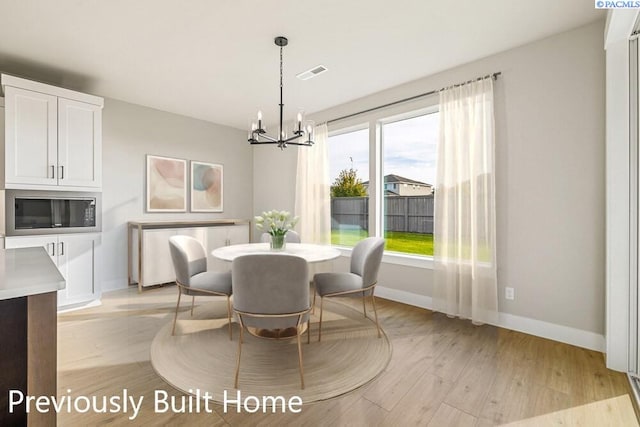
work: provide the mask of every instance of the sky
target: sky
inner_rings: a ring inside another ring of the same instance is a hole
[[[394,174],[415,180],[435,185],[437,144],[438,138],[439,114],[435,113],[395,122],[384,124],[382,129],[383,147],[383,175]],[[368,129],[361,130],[330,137],[329,142],[330,179],[332,184],[341,170],[350,168],[353,164],[358,176],[363,182],[368,181],[369,155]]]

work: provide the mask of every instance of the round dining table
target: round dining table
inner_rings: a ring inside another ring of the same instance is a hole
[[[336,249],[326,245],[299,243],[286,243],[284,248],[280,250],[272,250],[269,243],[252,243],[248,244],[240,244],[220,247],[212,251],[212,256],[225,261],[231,261],[235,258],[242,255],[257,254],[281,254],[296,255],[302,257],[309,263],[314,263],[332,260],[339,257],[341,253]]]
[[[240,244],[220,247],[212,251],[212,256],[222,260],[231,262],[238,256],[253,254],[296,255],[303,258],[309,263],[315,263],[333,260],[341,255],[340,251],[330,246],[325,245],[298,243],[286,243],[284,249],[274,250],[270,249],[270,243],[252,243],[248,244]],[[253,335],[262,338],[278,339],[295,337],[297,332],[295,327],[291,328],[271,330],[273,329],[246,328]]]

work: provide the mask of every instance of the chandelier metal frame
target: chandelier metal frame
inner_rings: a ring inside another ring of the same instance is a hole
[[[257,123],[252,123],[249,132],[248,142],[253,145],[270,144],[277,144],[278,148],[283,149],[289,145],[308,146],[312,146],[314,143],[312,139],[313,133],[313,123],[308,123],[303,126],[302,121],[302,113],[298,113],[297,122],[293,131],[293,136],[288,137],[283,127],[283,116],[284,112],[283,93],[283,48],[288,45],[288,38],[281,36],[274,38],[274,43],[280,47],[280,86],[279,121],[278,137],[274,137],[269,135],[263,125],[262,115],[259,110]],[[301,140],[306,134],[307,140]]]

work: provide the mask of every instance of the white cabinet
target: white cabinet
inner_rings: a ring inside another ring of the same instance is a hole
[[[97,188],[101,187],[101,145],[102,123],[102,110],[99,106],[62,98],[58,98],[58,146],[57,161],[58,169],[58,185]]]
[[[97,266],[97,251],[101,241],[99,233],[88,233],[84,234],[67,234],[40,236],[5,237],[6,248],[18,248],[43,246],[66,280],[66,288],[58,292],[58,306],[62,307],[91,301],[100,298],[99,283],[97,279],[99,275],[99,270]]]
[[[2,74],[2,80],[5,96],[4,180],[5,188],[12,189],[36,189],[81,190],[95,191],[101,187],[102,117],[103,99],[96,97]]]
[[[55,176],[55,168],[57,164],[57,98],[54,96],[12,87],[5,87],[5,184],[9,189],[11,184],[25,184],[58,185]]]
[[[79,303],[93,300],[100,297],[99,287],[97,285],[96,251],[100,243],[100,235],[70,234],[58,236],[58,267],[67,281],[67,285],[64,291],[59,291],[59,305],[66,305]]]
[[[175,282],[175,274],[169,248],[169,238],[174,235],[187,235],[195,238],[202,243],[207,255],[208,269],[222,271],[230,269],[230,264],[212,257],[210,252],[217,247],[234,244],[246,243],[250,241],[250,229],[248,221],[224,220],[220,221],[179,221],[174,223],[168,222],[129,222],[128,230],[129,260],[129,284],[137,283],[139,288],[161,284]]]

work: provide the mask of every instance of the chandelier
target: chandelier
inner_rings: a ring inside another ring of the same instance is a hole
[[[252,144],[276,144],[282,150],[288,145],[313,146],[313,133],[314,129],[312,121],[304,121],[304,115],[302,111],[298,113],[294,125],[292,136],[288,136],[287,129],[283,127],[283,114],[284,110],[283,97],[283,47],[288,44],[288,38],[281,36],[277,36],[274,41],[276,45],[280,47],[280,92],[278,137],[274,137],[267,134],[266,127],[263,123],[262,111],[258,111],[257,116],[257,123],[254,121],[251,122],[248,134],[248,142]]]

